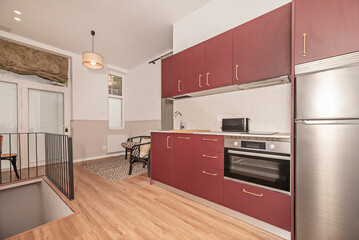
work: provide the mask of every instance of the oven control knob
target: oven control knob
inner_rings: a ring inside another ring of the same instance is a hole
[[[275,144],[270,144],[269,147],[272,151],[273,150],[276,148]]]
[[[234,141],[236,142],[233,142],[233,144],[236,148],[239,144],[238,141]]]

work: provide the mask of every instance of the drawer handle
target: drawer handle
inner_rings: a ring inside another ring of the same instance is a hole
[[[237,81],[238,79],[239,81],[238,74],[238,69],[239,65],[236,65],[236,72],[235,73],[236,77],[235,75]]]
[[[243,190],[244,194],[245,193],[259,197],[262,197],[264,195],[262,194],[258,194],[247,191],[244,189]]]
[[[209,81],[209,74],[211,73],[207,73],[206,78],[206,82],[207,86],[210,86]]]
[[[205,171],[202,171],[202,173],[208,175],[213,176],[217,176],[217,174],[215,173],[209,173]]]
[[[187,137],[178,137],[178,139],[189,140],[191,138]]]
[[[200,73],[199,78],[199,87],[202,88],[201,79],[202,75]]]
[[[303,36],[303,56],[306,56],[306,33],[304,33]]]
[[[169,142],[170,136],[167,136],[167,148],[170,149]]]
[[[178,92],[182,92],[181,87],[181,80],[178,80]]]
[[[203,141],[210,141],[217,142],[219,140],[217,139],[213,139],[203,138]]]
[[[217,158],[217,156],[211,156],[203,154],[202,156],[206,158],[218,159]]]

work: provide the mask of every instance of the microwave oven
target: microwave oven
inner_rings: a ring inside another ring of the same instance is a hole
[[[248,132],[249,128],[248,127],[248,123],[249,119],[247,118],[224,118],[226,119],[222,119],[222,131],[225,132]]]

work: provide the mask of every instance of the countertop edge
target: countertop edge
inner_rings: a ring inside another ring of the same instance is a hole
[[[212,135],[231,136],[243,136],[258,137],[262,137],[281,138],[288,138],[288,140],[291,136],[291,134],[289,133],[278,133],[271,135],[265,135],[247,134],[236,133],[226,132],[201,132],[185,133],[173,132],[170,130],[150,130],[150,133],[154,132],[159,133],[164,133],[183,134],[188,134],[207,135]]]

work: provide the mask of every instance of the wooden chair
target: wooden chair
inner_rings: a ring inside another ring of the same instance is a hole
[[[4,154],[2,153],[3,141],[3,137],[4,136],[0,135],[0,161],[5,160],[11,161],[10,162],[13,167],[13,168],[18,180],[20,178],[17,170],[16,163],[17,154],[13,153],[8,154],[10,153]],[[0,170],[1,172],[1,168]],[[10,173],[11,175],[11,172]]]
[[[137,137],[132,137],[127,139],[127,141],[121,144],[124,149],[125,147],[125,159],[127,159],[128,153],[129,152],[131,151],[132,147],[140,143],[144,139],[150,139],[150,136],[135,136]]]
[[[150,139],[146,138],[145,138],[141,140],[141,142],[133,146],[130,150],[130,157],[129,161],[130,165],[129,170],[129,175],[133,174],[132,173],[133,164],[137,162],[142,162],[144,168],[147,164],[148,174],[149,176],[150,174],[150,150],[151,144]]]

